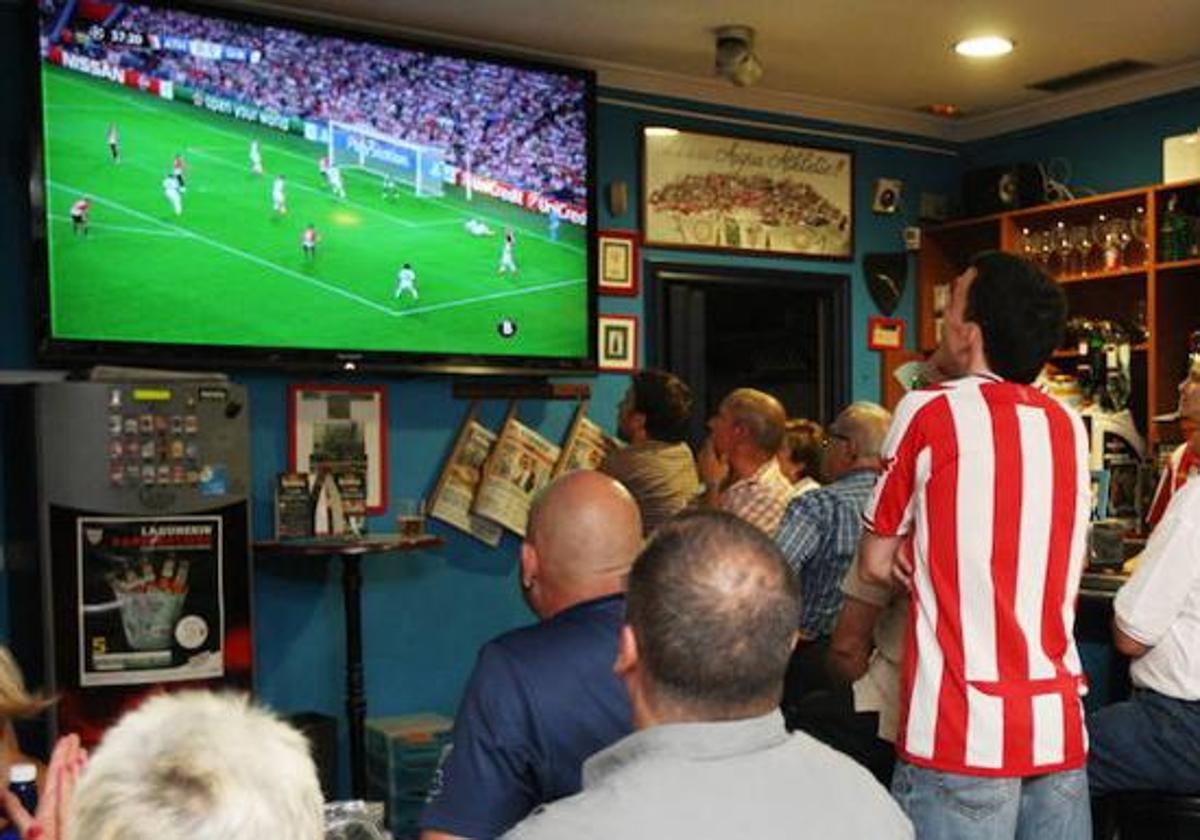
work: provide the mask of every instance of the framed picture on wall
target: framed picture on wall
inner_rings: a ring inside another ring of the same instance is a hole
[[[614,371],[629,372],[636,371],[638,367],[638,320],[636,316],[628,315],[600,315],[598,319],[598,368],[603,371]]]
[[[288,471],[294,473],[305,473],[314,478],[321,473],[362,472],[366,476],[365,509],[367,514],[376,515],[386,513],[388,504],[387,481],[387,441],[386,392],[383,386],[325,384],[292,384],[288,391],[289,448]]]
[[[642,240],[647,247],[713,249],[777,255],[850,260],[853,255],[853,152],[648,126],[643,128],[641,211]]]
[[[898,350],[903,348],[904,343],[905,323],[903,319],[874,316],[868,319],[868,348],[872,350]]]
[[[637,296],[639,289],[639,270],[637,235],[629,232],[608,231],[599,233],[597,238],[599,266],[598,277],[598,290],[602,295]]]

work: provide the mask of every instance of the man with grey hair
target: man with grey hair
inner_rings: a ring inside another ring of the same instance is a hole
[[[831,686],[824,667],[831,634],[844,598],[840,585],[852,560],[862,532],[862,513],[869,499],[882,464],[880,453],[892,419],[889,412],[873,402],[856,402],[845,408],[828,428],[824,437],[820,471],[825,485],[790,502],[775,538],[790,566],[798,576],[804,598],[799,624],[799,643],[785,684],[784,713],[803,694]]]
[[[831,840],[912,838],[911,826],[884,789],[851,760],[802,733],[787,734],[777,706],[783,675],[794,640],[799,605],[794,579],[774,543],[760,530],[725,512],[694,510],[664,524],[638,558],[630,576],[627,617],[615,666],[628,690],[637,731],[586,761],[583,792],[542,808],[505,836],[514,840],[675,837],[696,840],[737,837],[777,840],[803,835]]]
[[[189,691],[152,696],[108,731],[80,776],[85,756],[75,735],[61,739],[50,765],[46,790],[35,822],[22,812],[13,815],[24,837],[46,840],[192,840],[196,838],[321,840],[324,835],[321,791],[307,741],[301,734],[242,695]]]
[[[698,466],[705,488],[701,506],[725,510],[758,527],[769,535],[774,535],[793,488],[779,466],[777,455],[783,440],[787,416],[780,402],[769,394],[752,388],[739,388],[727,395],[708,423],[710,434],[698,458]]]
[[[582,761],[632,729],[628,698],[612,669],[625,608],[624,590],[629,569],[643,542],[639,506],[623,484],[595,471],[577,471],[561,476],[539,493],[531,508],[520,558],[520,578],[523,595],[540,622],[503,634],[482,647],[456,716],[452,744],[436,775],[421,820],[422,840],[444,840],[457,837],[490,838],[503,833],[538,805],[579,791]]]

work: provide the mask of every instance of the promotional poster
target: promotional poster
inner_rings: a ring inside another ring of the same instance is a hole
[[[77,519],[80,671],[80,686],[128,685],[220,677],[224,675],[224,607],[222,589],[222,519],[217,516],[180,516],[160,517],[81,517]]]

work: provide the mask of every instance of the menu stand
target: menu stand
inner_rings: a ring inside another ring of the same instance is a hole
[[[415,537],[406,537],[395,534],[382,534],[353,538],[318,538],[257,541],[254,545],[255,552],[265,555],[313,557],[331,560],[341,558],[346,644],[346,709],[348,721],[352,796],[362,798],[365,793],[365,735],[366,701],[362,648],[361,593],[362,587],[361,558],[365,555],[411,551],[441,546],[444,540],[428,533]]]

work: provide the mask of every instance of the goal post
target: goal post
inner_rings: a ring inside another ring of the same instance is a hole
[[[398,182],[410,185],[418,196],[441,196],[444,192],[444,151],[437,147],[411,142],[390,136],[366,126],[343,123],[330,120],[328,136],[328,156],[331,163],[343,169],[356,168],[383,177],[389,176]]]

